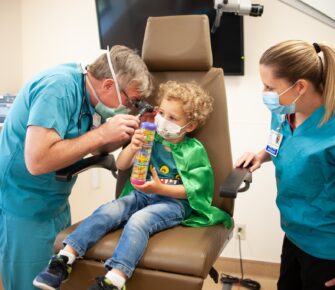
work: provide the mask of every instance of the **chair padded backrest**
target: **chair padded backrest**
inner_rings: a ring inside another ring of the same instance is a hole
[[[177,16],[155,17],[148,17],[142,49],[142,57],[150,71],[188,71],[209,70],[212,66],[212,53],[210,39],[209,25],[207,16],[203,15],[191,15],[187,16]]]
[[[212,56],[210,42],[209,22],[206,15],[186,15],[184,16],[150,17],[148,19],[144,39],[142,51],[142,57],[146,63],[152,75],[155,89],[149,101],[154,103],[159,84],[171,80],[182,82],[195,81],[214,98],[214,109],[205,125],[193,132],[191,136],[200,140],[206,149],[213,168],[215,180],[215,191],[212,203],[233,215],[234,200],[219,197],[219,193],[220,185],[224,179],[232,170],[232,161],[228,119],[224,78],[222,69],[212,67]],[[123,186],[124,181],[128,173],[120,172],[117,187],[117,192],[119,192]]]

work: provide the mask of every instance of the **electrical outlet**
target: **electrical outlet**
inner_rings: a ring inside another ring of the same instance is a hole
[[[242,224],[237,224],[235,228],[235,238],[238,239],[239,239],[240,236],[240,240],[245,240],[246,238],[246,225]]]

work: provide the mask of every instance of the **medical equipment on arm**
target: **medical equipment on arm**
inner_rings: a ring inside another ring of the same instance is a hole
[[[132,184],[141,185],[145,183],[149,165],[151,154],[155,133],[156,127],[155,123],[148,122],[144,122],[141,124],[145,137],[145,141],[141,149],[135,154],[134,162],[131,176],[130,180]]]
[[[142,117],[143,114],[147,112],[151,112],[150,113],[154,111],[154,106],[145,101],[141,100],[138,100],[134,102],[134,106],[137,108],[138,108],[137,116],[140,117]]]
[[[213,34],[220,25],[221,17],[223,13],[223,12],[227,12],[234,13],[241,16],[253,16],[255,17],[260,16],[263,14],[264,6],[259,4],[251,4],[251,0],[214,0],[214,7],[216,10],[216,17],[212,27],[211,31]]]

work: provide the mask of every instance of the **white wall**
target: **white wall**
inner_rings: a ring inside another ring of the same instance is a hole
[[[58,63],[73,62],[90,59],[96,54],[100,47],[99,41],[98,28],[95,12],[95,0],[21,0],[22,6],[22,32],[23,54],[23,77],[24,81],[28,80],[31,76],[41,70]]]
[[[20,0],[13,0],[9,1],[5,0],[0,0],[0,95],[8,93],[16,95],[22,84],[22,53],[21,30],[21,9]]]
[[[235,77],[226,77],[231,137],[234,161],[245,151],[257,151],[263,147],[267,139],[269,124],[269,113],[263,106],[260,95],[262,87],[258,74],[258,61],[262,52],[270,46],[280,41],[293,38],[305,40],[311,42],[317,41],[335,44],[335,31],[329,27],[281,2],[272,0],[260,0],[255,2],[265,5],[263,16],[258,18],[245,17],[245,76]],[[73,61],[91,58],[99,48],[96,14],[93,0],[22,0],[22,23],[23,63],[22,67],[23,79],[27,80],[35,73],[44,68],[60,62]],[[236,200],[235,217],[236,223],[246,224],[246,239],[242,244],[243,257],[247,259],[275,262],[279,262],[282,234],[279,225],[279,218],[275,203],[276,193],[275,189],[274,168],[269,162],[254,174],[252,188],[248,192],[240,194]],[[112,198],[115,185],[109,173],[98,171],[98,176],[100,187],[96,189],[92,189],[92,179],[96,173],[94,171],[83,174],[76,185],[71,200],[74,222],[86,216],[100,204]],[[238,257],[238,245],[237,240],[233,239],[222,254],[229,257]],[[12,53],[7,51],[11,57]]]

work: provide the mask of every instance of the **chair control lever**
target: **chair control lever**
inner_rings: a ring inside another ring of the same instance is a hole
[[[236,198],[238,192],[243,192],[248,190],[252,181],[252,174],[250,173],[248,168],[234,168],[232,172],[230,174],[224,181],[220,188],[220,196],[223,197],[232,198]],[[245,185],[241,187],[242,183]]]

